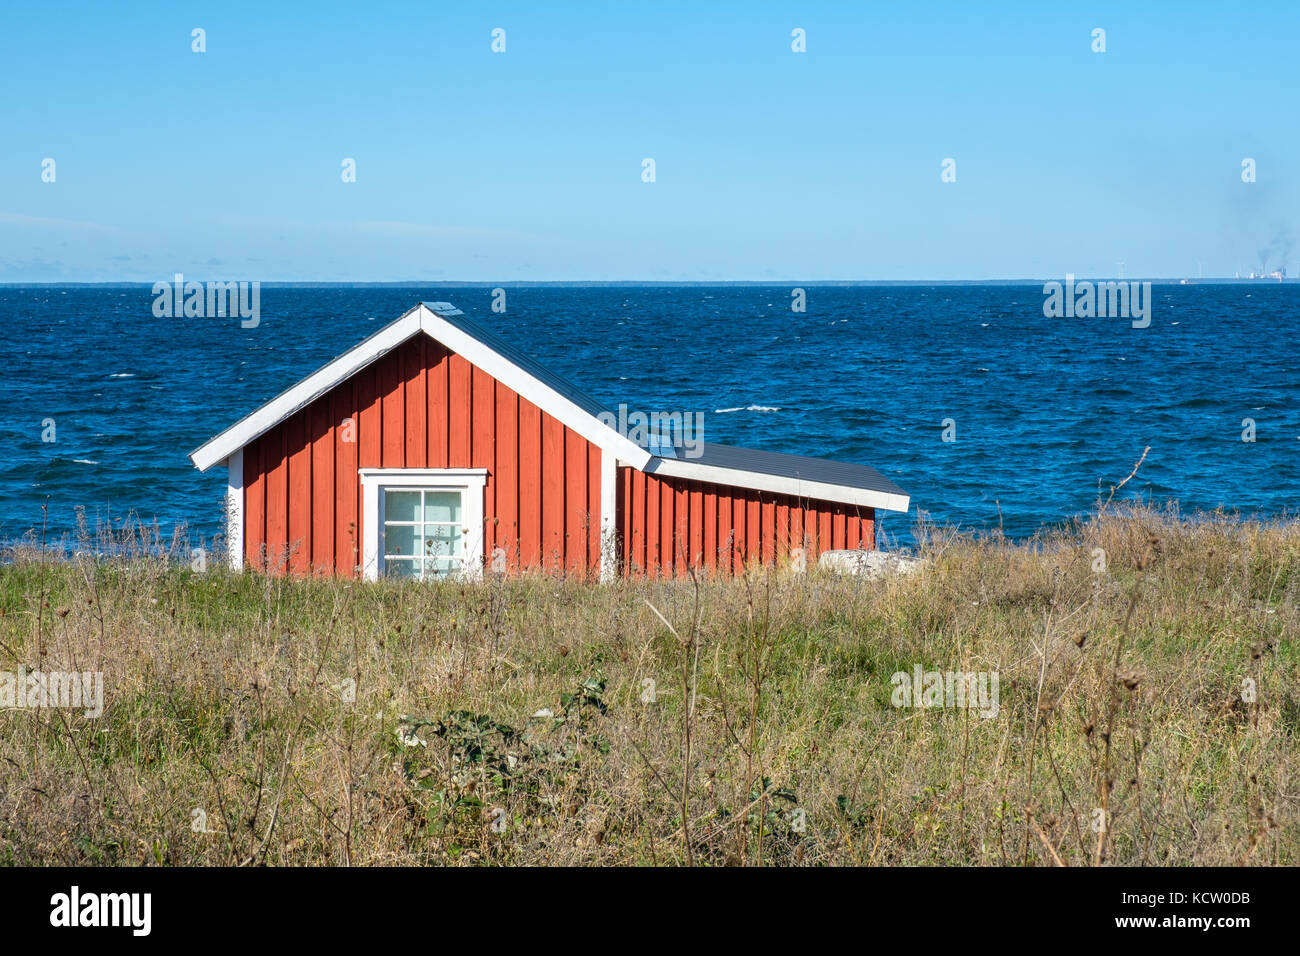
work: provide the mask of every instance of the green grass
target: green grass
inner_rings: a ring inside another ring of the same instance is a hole
[[[884,582],[754,569],[744,580],[590,583],[539,577],[427,586],[192,572],[160,558],[58,561],[27,546],[0,567],[0,669],[103,671],[106,709],[98,720],[70,710],[0,710],[0,864],[774,864],[1251,865],[1300,863],[1300,653],[1297,649],[1300,527],[1121,509],[1026,545],[931,534],[922,572]],[[1001,712],[990,720],[971,710],[893,708],[891,675],[924,670],[998,672]],[[1110,824],[1103,836],[1092,825],[1104,803]],[[1106,571],[1093,571],[1094,548],[1105,550]],[[1245,679],[1255,682],[1256,700],[1242,700]],[[641,700],[649,679],[657,699]]]

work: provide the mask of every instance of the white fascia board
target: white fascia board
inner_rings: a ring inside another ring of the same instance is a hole
[[[427,334],[571,429],[593,444],[640,469],[644,469],[652,457],[649,452],[514,364],[472,336],[445,320],[426,306],[421,305],[421,326]]]
[[[705,465],[683,459],[657,459],[645,469],[646,473],[746,488],[815,500],[822,500],[905,513],[910,505],[910,497],[861,488],[790,478],[763,473]]]
[[[421,329],[418,309],[413,309],[354,347],[210,440],[191,454],[190,459],[200,471],[206,471],[281,422],[332,388],[404,342]]]

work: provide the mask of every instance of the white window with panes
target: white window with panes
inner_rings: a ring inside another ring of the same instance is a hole
[[[429,580],[482,573],[483,559],[483,501],[486,469],[362,469],[360,473],[363,491],[363,573],[366,578],[390,577]]]

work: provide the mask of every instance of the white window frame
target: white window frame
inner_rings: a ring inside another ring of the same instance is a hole
[[[384,491],[398,489],[460,492],[462,499],[462,526],[464,530],[462,545],[462,566],[459,577],[480,578],[483,570],[484,522],[484,492],[487,476],[487,469],[462,469],[377,468],[358,469],[363,493],[363,538],[362,575],[365,580],[378,580],[385,572],[381,543],[384,521]]]

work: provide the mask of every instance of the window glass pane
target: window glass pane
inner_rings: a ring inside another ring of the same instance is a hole
[[[426,525],[423,539],[424,547],[424,554],[428,556],[459,557],[461,553],[462,535],[459,528],[448,525]]]
[[[406,578],[414,576],[417,573],[414,561],[406,559],[385,558],[385,572],[389,577]]]
[[[460,492],[430,491],[425,493],[425,511],[424,520],[430,522],[440,522],[459,523],[461,519],[461,496]]]
[[[397,577],[429,578],[456,575],[462,571],[467,547],[466,536],[462,524],[465,519],[463,492],[459,489],[407,487],[382,488],[384,512],[380,546],[386,574]]]
[[[385,521],[419,521],[418,515],[421,493],[417,491],[394,491],[386,491],[385,504]]]
[[[426,577],[445,577],[455,573],[460,569],[460,561],[455,559],[437,557],[424,559]]]
[[[398,555],[413,556],[417,553],[416,548],[416,536],[419,529],[412,526],[391,526],[385,525],[385,530],[383,547],[385,555]]]

